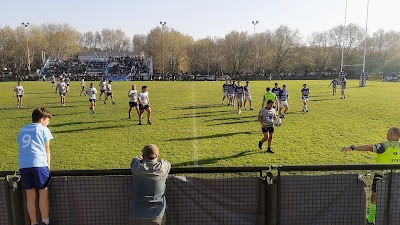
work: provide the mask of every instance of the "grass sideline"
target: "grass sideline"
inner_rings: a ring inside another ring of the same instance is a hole
[[[104,103],[98,100],[95,114],[89,113],[89,103],[87,97],[80,96],[80,82],[73,82],[66,98],[66,107],[60,107],[59,97],[51,87],[50,82],[22,82],[26,94],[24,98],[23,109],[16,109],[16,99],[11,96],[16,82],[0,82],[1,93],[0,98],[0,133],[2,142],[0,166],[0,170],[18,170],[17,158],[18,150],[16,138],[20,128],[31,121],[31,112],[35,107],[46,106],[54,115],[49,126],[55,139],[51,141],[52,170],[104,169],[121,168],[128,168],[132,157],[140,154],[140,150],[145,144],[153,143],[159,146],[162,157],[170,161],[175,167],[186,166],[253,166],[303,164],[355,164],[374,163],[376,156],[372,153],[352,153],[344,154],[339,151],[342,146],[375,143],[385,140],[387,129],[391,126],[399,126],[400,110],[400,83],[368,82],[366,88],[358,88],[358,80],[348,80],[347,99],[340,99],[340,88],[337,96],[332,96],[332,89],[327,87],[330,81],[278,81],[280,86],[286,83],[289,93],[289,111],[281,127],[276,127],[272,147],[276,154],[265,154],[256,147],[262,135],[256,117],[261,106],[262,96],[267,86],[273,87],[274,81],[250,81],[254,111],[243,111],[239,116],[234,108],[221,104],[223,82],[144,82],[112,82],[116,104]],[[152,125],[138,126],[135,111],[131,120],[127,119],[128,100],[127,93],[132,83],[136,83],[138,87],[145,85],[149,86],[150,99],[153,112]],[[310,88],[309,112],[303,114],[300,90],[305,82]],[[98,81],[94,85],[98,90]]]

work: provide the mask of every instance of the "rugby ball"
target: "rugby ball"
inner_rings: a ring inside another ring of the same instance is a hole
[[[281,126],[282,122],[280,118],[276,118],[273,122],[274,125],[277,126]]]

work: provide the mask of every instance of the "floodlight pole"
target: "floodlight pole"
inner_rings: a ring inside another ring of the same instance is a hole
[[[30,23],[26,23],[22,22],[22,25],[26,28],[25,30],[26,38],[27,54],[27,60],[28,66],[27,64],[28,70],[28,77],[31,73],[31,67],[30,58],[29,47],[28,38],[27,27],[28,27]]]
[[[258,21],[252,21],[253,27],[254,27],[253,32],[253,36],[254,46],[256,47],[255,35],[255,31],[256,25],[260,22]],[[253,74],[253,76],[256,71],[257,55],[257,49],[255,49],[255,58],[254,63]]]
[[[343,67],[344,53],[344,32],[346,27],[347,13],[347,0],[346,1],[345,14],[345,18],[343,28],[341,37],[342,39],[342,44],[341,59],[341,66],[340,70],[341,72],[343,71]]]
[[[164,57],[165,59],[164,40],[164,32],[166,31],[164,31],[166,23],[167,22],[160,22],[160,23],[162,26],[162,76],[164,80],[164,63],[165,65],[164,59],[165,61]]]

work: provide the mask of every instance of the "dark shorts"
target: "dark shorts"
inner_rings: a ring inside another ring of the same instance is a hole
[[[376,192],[377,188],[377,182],[383,178],[383,176],[379,174],[375,173],[374,176],[372,185],[371,190],[374,192]]]
[[[37,190],[43,189],[47,187],[48,187],[49,184],[51,179],[50,178],[50,172],[48,168],[49,167],[34,167],[30,168],[25,168],[19,169],[19,172],[21,176],[21,183],[23,188],[26,189],[31,189],[35,188]]]
[[[17,98],[22,98],[22,95],[17,95]]]
[[[139,104],[139,109],[144,110],[150,107],[149,105],[145,105]]]
[[[96,102],[96,99],[89,99],[89,102]]]
[[[107,92],[107,94],[106,92],[107,96],[112,96],[112,92]]]
[[[60,92],[60,96],[66,96],[66,93],[64,93]]]
[[[107,90],[100,90],[101,93],[103,93]]]
[[[129,102],[129,106],[131,107],[135,107],[139,105],[138,104],[137,102]]]
[[[52,81],[51,83],[54,84],[56,83]]]
[[[267,128],[262,128],[262,132],[265,133],[270,133],[270,134],[274,133],[274,127],[265,127]]]
[[[68,88],[70,85],[69,83],[66,84]]]

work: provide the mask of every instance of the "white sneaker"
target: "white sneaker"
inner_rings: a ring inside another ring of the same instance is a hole
[[[239,109],[238,114],[241,114],[241,110],[240,111]]]

